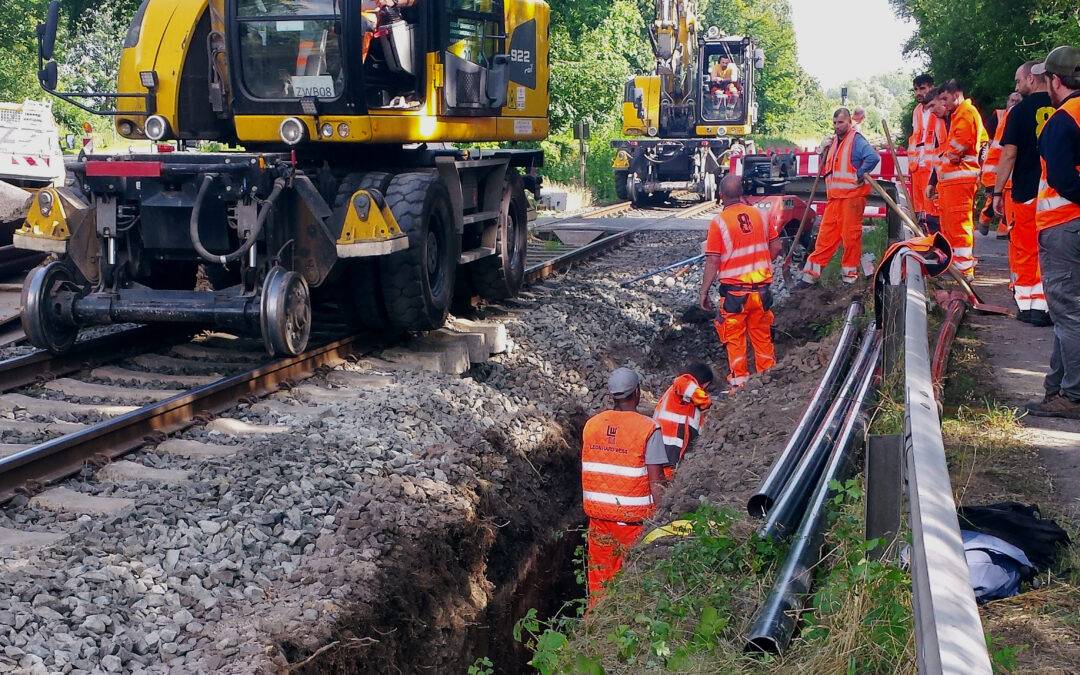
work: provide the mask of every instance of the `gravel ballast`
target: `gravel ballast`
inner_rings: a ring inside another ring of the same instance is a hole
[[[234,410],[229,416],[252,424],[285,427],[284,433],[232,436],[198,427],[181,435],[184,439],[244,447],[237,454],[199,459],[146,450],[127,458],[154,468],[186,470],[189,481],[176,485],[103,483],[88,471],[65,486],[88,494],[135,499],[135,507],[123,516],[99,518],[39,510],[21,496],[0,512],[0,527],[68,534],[58,545],[0,556],[0,662],[0,672],[276,671],[305,660],[306,670],[462,672],[478,655],[491,654],[504,664],[516,657],[506,643],[515,599],[504,591],[528,573],[554,532],[580,524],[579,429],[585,418],[606,406],[605,378],[615,366],[628,365],[642,372],[647,399],[654,402],[688,358],[706,358],[722,380],[727,366],[711,324],[684,310],[696,302],[699,274],[687,274],[669,286],[659,279],[622,290],[618,282],[700,251],[701,232],[644,235],[635,243],[505,304],[486,308],[479,319],[503,321],[510,336],[509,350],[461,378],[424,372],[389,371],[375,359],[360,359],[347,369],[390,376],[368,387],[340,387],[321,376],[305,382],[325,390],[316,403],[301,387]],[[768,468],[783,422],[799,416],[798,398],[812,387],[830,345],[804,343],[815,338],[812,323],[846,307],[845,299],[814,290],[778,312],[779,367],[730,401],[717,402],[708,436],[680,472],[663,512],[676,513],[723,492],[734,501]],[[752,412],[776,411],[763,441],[753,426]]]

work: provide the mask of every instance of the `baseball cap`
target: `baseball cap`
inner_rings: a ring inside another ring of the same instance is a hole
[[[625,398],[633,394],[637,389],[640,383],[640,378],[636,372],[626,367],[620,367],[611,373],[608,383],[608,387],[609,391],[616,400]]]
[[[1080,76],[1080,50],[1070,46],[1064,45],[1053,49],[1048,55],[1043,63],[1032,66],[1031,73],[1037,75],[1042,75],[1051,73],[1061,76]]]

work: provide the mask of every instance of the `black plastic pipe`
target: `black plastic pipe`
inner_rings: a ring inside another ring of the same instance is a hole
[[[788,555],[766,600],[756,615],[747,636],[746,651],[779,654],[787,647],[794,633],[804,598],[810,591],[814,568],[820,564],[826,524],[826,506],[831,495],[830,484],[833,480],[840,480],[850,472],[850,451],[864,435],[865,423],[862,412],[870,401],[881,344],[875,328],[870,326],[860,350],[855,368],[859,373],[857,386],[853,395],[853,402],[845,416],[842,428],[792,542]]]
[[[861,375],[857,367],[858,355],[849,367],[842,383],[835,393],[809,444],[758,531],[760,537],[778,539],[790,534],[799,523],[806,505],[810,498],[822,469],[827,462],[830,450],[839,434],[846,412],[850,406]],[[860,354],[868,338],[864,336]]]
[[[823,377],[784,449],[774,462],[757,492],[747,501],[747,510],[751,516],[763,518],[769,513],[810,442],[851,359],[856,338],[858,320],[863,311],[862,303],[856,299],[849,308],[839,340]]]

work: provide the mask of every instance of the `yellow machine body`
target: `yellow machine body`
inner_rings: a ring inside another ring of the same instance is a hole
[[[426,52],[422,62],[424,90],[416,93],[420,104],[407,108],[369,108],[366,114],[264,114],[226,109],[218,112],[222,126],[229,126],[236,143],[281,143],[280,125],[291,116],[303,121],[311,144],[526,141],[542,140],[549,134],[548,43],[549,6],[542,0],[505,0],[502,4],[506,43],[511,63],[528,60],[532,86],[511,80],[507,82],[504,106],[478,114],[450,110],[445,100],[447,55],[468,55],[468,41],[458,40],[441,51]],[[117,99],[116,129],[126,138],[145,138],[143,123],[147,111],[165,118],[173,137],[217,140],[221,135],[200,133],[204,130],[185,128],[180,109],[185,104],[184,77],[194,50],[206,50],[200,22],[215,32],[221,24],[227,32],[236,28],[223,22],[224,0],[148,0],[134,19],[119,62],[118,93],[137,96]],[[227,47],[218,64],[227,97],[234,98],[238,93],[229,78],[233,57]],[[146,110],[141,96],[148,93],[141,76],[152,71],[156,77],[153,111]],[[491,6],[490,0],[446,0],[438,5],[454,3],[482,8]],[[528,35],[527,50],[514,47],[515,35],[520,30]],[[329,123],[333,132],[325,136],[320,130]]]
[[[660,122],[661,78],[657,75],[635,76],[628,85],[625,99],[622,105],[623,134],[629,136],[657,136]]]

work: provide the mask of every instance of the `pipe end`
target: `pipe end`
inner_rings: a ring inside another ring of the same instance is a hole
[[[769,509],[773,506],[774,500],[767,495],[763,494],[756,494],[749,498],[746,508],[750,516],[761,519],[765,518],[768,514]]]
[[[744,649],[745,653],[758,653],[779,655],[781,650],[779,642],[773,637],[763,635],[754,637],[749,639]]]

